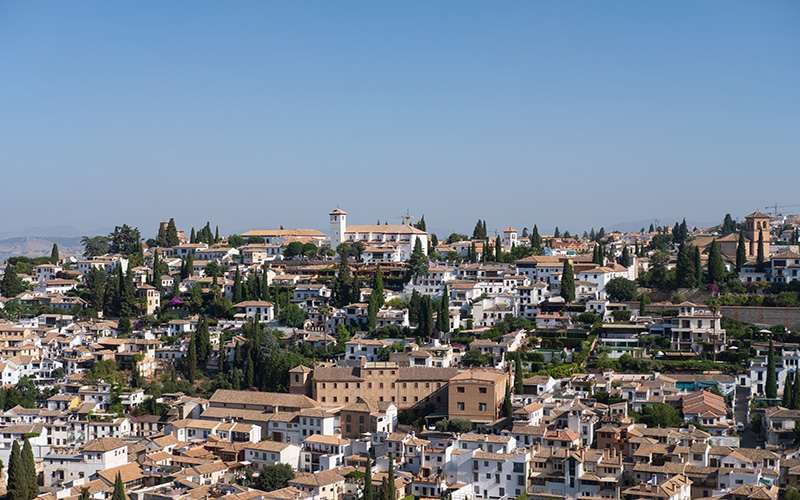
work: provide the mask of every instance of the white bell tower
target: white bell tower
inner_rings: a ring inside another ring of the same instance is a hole
[[[334,251],[341,243],[345,241],[346,223],[346,212],[338,208],[329,213],[330,217],[330,226],[331,232],[330,237],[331,243],[331,247]]]

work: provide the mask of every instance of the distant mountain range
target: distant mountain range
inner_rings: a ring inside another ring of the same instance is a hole
[[[83,248],[80,241],[82,236],[66,237],[40,237],[27,236],[23,237],[17,237],[0,240],[0,262],[5,262],[9,257],[18,256],[35,257],[48,256],[51,254],[53,243],[57,244],[60,253],[79,256],[83,253]]]

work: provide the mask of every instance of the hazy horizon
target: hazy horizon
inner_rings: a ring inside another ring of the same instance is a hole
[[[0,109],[3,235],[38,227],[70,226],[82,232],[126,223],[140,228],[144,237],[155,235],[158,221],[172,217],[186,231],[210,221],[226,234],[275,226],[328,230],[327,213],[338,205],[348,212],[351,223],[398,222],[408,209],[417,218],[424,214],[431,232],[471,232],[476,220],[485,218],[490,232],[512,226],[576,232],[639,220],[721,222],[726,212],[739,219],[770,204],[793,204],[800,168],[800,64],[800,3],[728,1],[651,3],[632,1],[520,2],[291,3],[178,1],[172,2],[9,2],[0,6]]]

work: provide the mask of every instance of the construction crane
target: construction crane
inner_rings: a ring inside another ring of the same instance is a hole
[[[774,209],[772,213],[773,217],[778,215],[778,210],[779,208],[800,207],[800,204],[790,204],[780,205],[776,203],[775,205],[766,206],[765,209]]]

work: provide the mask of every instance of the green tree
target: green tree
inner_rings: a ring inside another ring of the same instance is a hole
[[[243,289],[239,267],[237,266],[235,271],[233,287],[233,301],[235,305],[243,301]]]
[[[472,235],[472,239],[477,240],[482,240],[486,238],[485,224],[479,219],[476,224]]]
[[[369,456],[367,456],[367,462],[365,467],[364,484],[364,488],[362,500],[373,500],[372,474],[372,468],[371,461]]]
[[[283,253],[285,258],[290,259],[303,254],[303,244],[297,241],[293,241],[288,244]]]
[[[375,290],[374,288],[370,294],[370,298],[368,307],[367,322],[367,327],[370,332],[374,332],[376,328],[377,322],[377,315],[381,308],[380,302],[382,302]]]
[[[376,272],[374,281],[373,292],[376,294],[377,300],[379,303],[379,307],[383,306],[385,302],[384,289],[382,271],[379,263],[376,268]]]
[[[689,288],[694,288],[696,285],[696,277],[693,259],[693,255],[690,255],[690,248],[684,242],[679,245],[676,268],[676,284],[678,287]]]
[[[759,229],[759,234],[757,246],[756,265],[756,272],[763,272],[765,267],[764,243],[763,230]]]
[[[87,257],[93,257],[105,255],[109,252],[110,244],[109,238],[105,236],[97,236],[93,237],[83,236],[81,239],[81,244],[83,247],[83,254]]]
[[[448,287],[445,283],[444,287],[441,301],[440,302],[440,309],[437,318],[437,328],[440,332],[444,333],[449,332],[450,328],[450,313],[449,306]]]
[[[11,265],[7,265],[5,273],[1,283],[0,281],[0,294],[8,298],[11,298],[26,290],[27,286],[18,275],[15,266]]]
[[[190,336],[188,351],[183,363],[184,371],[183,369],[184,376],[189,382],[193,382],[196,378],[197,362],[196,340],[194,332]]]
[[[210,339],[210,332],[207,318],[205,316],[201,316],[198,322],[195,334],[197,363],[199,367],[204,368],[206,365],[212,353],[213,349]]]
[[[118,322],[118,326],[117,330],[119,331],[121,335],[125,337],[129,336],[133,329],[131,322],[129,317],[123,315]]]
[[[511,393],[510,384],[506,383],[505,394],[504,400],[502,408],[502,416],[508,418],[512,417],[513,413],[513,409],[511,397]]]
[[[279,463],[262,467],[261,471],[258,478],[255,483],[255,488],[266,492],[270,492],[287,487],[289,482],[293,479],[295,475],[290,465],[285,463]]]
[[[698,287],[702,286],[703,282],[703,272],[701,256],[700,250],[698,246],[693,246],[693,260],[695,277],[695,281]]]
[[[790,409],[800,409],[800,381],[797,373],[795,373],[793,383],[791,389],[792,394],[791,399],[791,405]]]
[[[389,452],[389,461],[387,479],[387,489],[384,497],[388,500],[396,500],[397,497],[395,481],[395,470],[394,472],[395,465],[393,453]]]
[[[473,367],[476,366],[484,366],[488,365],[489,361],[488,357],[482,353],[478,348],[472,348],[463,355],[462,361],[465,365]]]
[[[542,250],[542,239],[539,233],[537,225],[534,225],[530,238],[531,245],[534,255],[540,255]]]
[[[782,406],[789,409],[793,408],[793,373],[787,373],[784,387],[782,401]]]
[[[28,488],[28,500],[32,500],[39,495],[39,488],[37,478],[36,466],[31,445],[28,439],[25,438],[21,453],[24,475]]]
[[[631,260],[628,248],[626,245],[623,249],[621,256],[619,260],[619,264],[624,267],[628,268],[631,264]]]
[[[410,277],[417,276],[427,276],[429,267],[428,258],[422,247],[422,242],[420,238],[416,238],[413,251],[408,262],[408,266]]]
[[[569,260],[568,259],[564,261],[561,282],[560,296],[564,299],[567,305],[575,300],[575,286],[573,269]]]
[[[645,316],[646,314],[646,305],[647,305],[645,301],[646,299],[646,295],[642,294],[641,293],[639,300],[639,316]]]
[[[786,491],[784,498],[784,500],[800,500],[800,493],[797,489],[792,486],[789,486]]]
[[[90,493],[88,488],[86,487],[81,487],[81,492],[78,500],[90,500]]]
[[[660,428],[671,427],[679,427],[683,424],[683,420],[678,409],[671,405],[666,403],[662,403],[654,406],[648,406],[643,409],[640,421],[648,425],[648,427]]]
[[[55,242],[52,247],[51,252],[50,262],[54,265],[58,263],[60,259],[60,255],[59,251],[58,246]]]
[[[301,308],[296,304],[292,303],[287,306],[282,308],[278,316],[278,319],[281,325],[293,328],[301,328],[307,317],[306,311]]]
[[[632,301],[636,299],[637,294],[637,290],[635,282],[622,277],[618,277],[610,280],[606,285],[605,291],[613,301]],[[562,287],[563,285],[563,278],[562,280]]]
[[[89,298],[91,306],[97,311],[102,311],[104,304],[105,287],[106,279],[106,273],[101,269],[97,267],[92,267],[86,277],[86,284],[89,291]]]
[[[245,245],[245,241],[243,237],[237,234],[233,234],[228,237],[227,246],[234,248],[238,248]],[[250,242],[250,238],[248,238],[248,242]],[[256,243],[253,240],[252,243]]]
[[[709,283],[718,284],[722,282],[725,268],[721,253],[720,247],[715,238],[712,242],[709,253],[708,266]]]
[[[113,254],[130,255],[135,254],[138,250],[141,240],[141,236],[138,228],[131,228],[126,223],[121,226],[117,226],[113,232],[109,235],[108,239],[110,243],[108,252]]]
[[[767,398],[777,398],[777,381],[775,353],[772,338],[770,342],[767,361],[767,372],[765,384],[765,394]]]
[[[515,362],[515,372],[514,379],[515,383],[514,392],[519,395],[524,393],[524,377],[521,356],[517,355]]]
[[[111,500],[126,500],[126,496],[123,482],[122,481],[119,471],[116,476],[115,481],[113,492]]]
[[[168,247],[172,247],[180,245],[180,241],[178,235],[178,233],[174,219],[175,218],[170,218],[166,230],[166,242]]]
[[[9,460],[7,486],[7,500],[29,500],[29,486],[19,444],[17,440],[13,440],[12,449]]]
[[[739,231],[739,235],[736,252],[736,270],[738,273],[742,266],[746,263],[747,259],[747,254],[745,236],[744,231]]]

